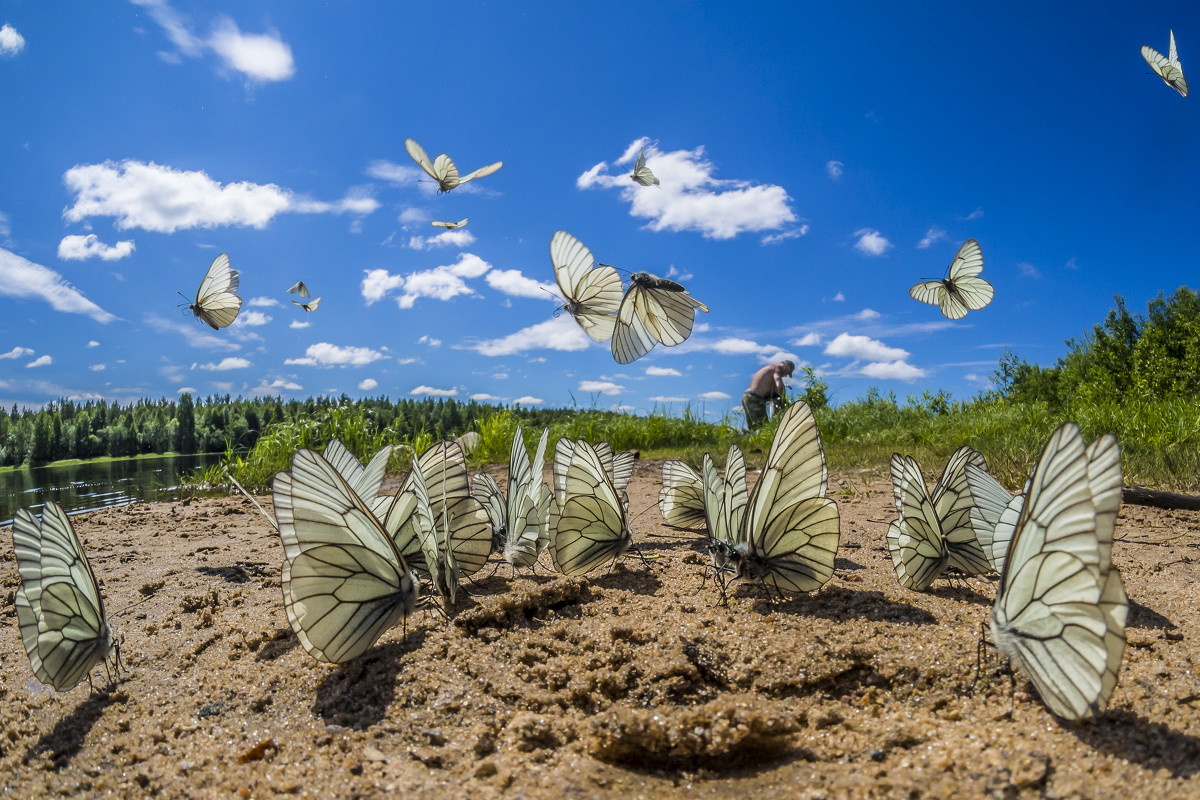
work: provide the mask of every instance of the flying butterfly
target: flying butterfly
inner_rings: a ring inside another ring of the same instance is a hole
[[[304,281],[297,281],[287,290],[289,294],[298,294],[302,298],[307,298],[311,296],[310,291]]]
[[[1080,720],[1104,711],[1115,687],[1124,650],[1128,604],[1119,573],[1110,560],[1115,526],[1120,504],[1123,481],[1118,443],[1110,433],[1100,437],[1085,448],[1078,425],[1066,422],[1052,434],[1030,479],[1027,494],[1006,556],[991,620],[994,642],[1027,675],[1050,711],[1067,720]]]
[[[1164,82],[1168,86],[1174,89],[1183,97],[1188,97],[1189,89],[1178,56],[1174,34],[1172,29],[1170,33],[1168,56],[1165,56],[1153,48],[1145,45],[1141,46],[1141,55],[1151,68]]]
[[[705,497],[704,484],[700,476],[692,468],[682,461],[676,460],[666,460],[662,467],[662,485],[659,495],[659,505],[660,511],[667,525],[676,528],[696,528],[705,524]]]
[[[566,304],[561,308],[571,314],[589,337],[599,342],[611,340],[616,320],[615,313],[621,305],[623,284],[615,268],[603,265],[597,267],[592,252],[575,237],[566,231],[558,230],[551,236],[550,253],[556,282]]]
[[[966,467],[971,464],[986,470],[986,462],[982,455],[964,445],[953,453],[932,493],[926,488],[919,464],[912,457],[893,454],[891,464],[894,500],[901,517],[890,524],[887,536],[888,549],[900,584],[906,588],[923,592],[950,567],[967,574],[981,574],[991,571],[991,564],[977,540],[969,517],[973,501],[966,477]]]
[[[963,243],[948,268],[946,278],[919,282],[910,287],[909,294],[914,300],[938,306],[944,316],[952,320],[962,319],[970,310],[980,310],[989,304],[994,296],[994,288],[989,282],[979,276],[983,269],[983,258],[979,243],[972,238]]]
[[[77,535],[65,511],[56,502],[50,501],[45,505],[40,523],[27,509],[19,509],[14,516],[12,530],[13,543],[20,579],[15,595],[15,605],[22,641],[37,680],[59,691],[67,691],[84,679],[96,664],[102,663],[115,646],[96,579]]]
[[[573,442],[561,438],[557,444],[553,468],[555,491],[554,501],[550,503],[550,531],[549,548],[555,569],[567,575],[583,575],[613,560],[632,544],[624,504],[594,446],[582,440]]]
[[[321,299],[319,296],[306,303],[302,303],[294,300],[292,302],[301,308],[306,312],[311,312],[316,310]]]
[[[646,165],[644,148],[639,151],[633,171],[629,176],[631,180],[643,186],[660,186],[660,181]]]
[[[680,283],[640,271],[630,275],[631,284],[620,303],[612,336],[611,350],[615,361],[621,364],[631,363],[649,352],[657,342],[669,346],[679,345],[690,336],[693,327],[696,308],[708,313],[708,307],[690,296]]]
[[[466,182],[492,174],[503,166],[503,162],[499,161],[475,170],[465,176],[460,177],[458,169],[446,154],[440,154],[431,162],[425,150],[413,138],[405,138],[405,148],[410,156],[424,172],[438,183],[438,193],[447,192]]]
[[[187,307],[192,313],[215,330],[229,326],[236,319],[242,304],[242,298],[236,295],[239,283],[239,272],[230,268],[230,260],[227,254],[223,253],[216,257],[210,265],[197,291],[194,302]]]
[[[462,228],[468,224],[468,219],[465,218],[456,222],[446,221],[431,221],[431,225],[433,226],[445,228],[451,230]]]
[[[281,583],[286,616],[301,645],[314,659],[338,665],[365,653],[383,633],[415,608],[418,588],[416,579],[377,516],[332,464],[313,450],[300,449],[293,458],[291,472],[278,472],[273,483],[273,497],[278,530],[284,549]]]

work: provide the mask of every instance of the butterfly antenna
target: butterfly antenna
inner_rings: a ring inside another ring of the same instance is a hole
[[[109,615],[110,619],[117,617],[148,601],[154,597],[156,593],[152,593],[144,598],[125,607]],[[117,646],[114,643],[114,648]]]
[[[233,476],[226,465],[224,468],[225,475],[239,491],[248,498],[278,533],[279,526],[276,520],[271,517],[265,510],[240,484]]]

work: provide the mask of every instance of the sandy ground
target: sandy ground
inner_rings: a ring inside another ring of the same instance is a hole
[[[485,577],[451,621],[421,611],[356,662],[335,668],[320,665],[299,648],[283,614],[278,580],[282,549],[269,526],[243,497],[124,507],[74,517],[102,586],[128,671],[111,691],[55,693],[35,682],[20,644],[12,601],[18,578],[5,532],[0,565],[0,785],[8,796],[342,797],[807,797],[1194,797],[1200,795],[1200,732],[1199,513],[1123,508],[1114,555],[1130,596],[1129,645],[1109,713],[1089,724],[1060,724],[994,656],[976,681],[977,644],[995,592],[990,580],[940,582],[926,595],[897,586],[883,540],[893,514],[889,481],[883,473],[842,473],[830,479],[842,516],[842,543],[834,579],[820,592],[774,605],[749,587],[734,592],[723,608],[717,591],[703,580],[701,537],[664,528],[656,508],[637,516],[631,526],[649,565],[632,556],[583,580],[547,574]],[[635,513],[657,500],[660,463],[639,461],[630,495]]]

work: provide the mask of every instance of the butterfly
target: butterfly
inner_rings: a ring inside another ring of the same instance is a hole
[[[278,531],[285,551],[281,579],[286,616],[301,645],[316,660],[337,664],[357,658],[369,649],[383,632],[407,616],[416,607],[418,584],[406,561],[375,514],[333,465],[314,450],[300,449],[293,458],[291,471],[277,473],[272,488]]]
[[[1118,443],[1112,434],[1103,435],[1085,448],[1078,425],[1066,422],[1052,434],[1035,468],[1006,556],[990,624],[995,644],[1027,675],[1052,713],[1069,720],[1085,719],[1105,709],[1116,684],[1124,649],[1128,604],[1119,573],[1110,559],[1123,481]]]
[[[321,299],[321,297],[317,297],[309,302],[305,303],[298,302],[293,300],[293,303],[301,308],[306,312],[311,312],[316,310]]]
[[[194,302],[187,307],[195,315],[215,330],[231,325],[240,311],[243,299],[236,295],[239,283],[239,272],[230,268],[230,261],[227,254],[223,253],[216,257],[210,265],[197,291]]]
[[[645,355],[659,342],[667,346],[677,346],[690,336],[694,324],[695,308],[708,313],[708,307],[691,297],[679,283],[644,272],[635,272],[630,276],[631,284],[620,303],[612,336],[611,350],[615,361],[621,364],[628,364]]]
[[[15,605],[22,641],[37,680],[59,691],[68,691],[87,676],[95,665],[103,662],[115,646],[97,581],[67,514],[57,503],[50,501],[45,505],[40,523],[27,509],[19,509],[13,519],[12,538],[20,579],[15,596]]]
[[[310,291],[307,286],[303,281],[297,281],[287,290],[289,294],[298,293],[301,298],[307,298],[311,296]]]
[[[559,440],[556,446],[553,470],[555,496],[550,505],[550,531],[549,548],[555,569],[567,575],[583,575],[616,558],[630,546],[631,540],[624,504],[595,447],[583,440],[573,442],[565,438]]]
[[[677,528],[695,528],[705,523],[705,500],[704,485],[700,476],[692,468],[682,461],[676,460],[666,460],[662,467],[662,485],[659,495],[659,505],[661,513],[667,525]]]
[[[323,452],[323,457],[343,478],[361,499],[370,505],[377,499],[393,448],[389,445],[380,449],[367,465],[363,465],[336,437],[328,442]]]
[[[629,176],[631,180],[643,186],[660,185],[660,181],[646,165],[646,161],[644,149],[640,149],[633,171]]]
[[[405,147],[410,156],[424,172],[438,183],[440,193],[447,192],[466,182],[492,174],[503,166],[503,162],[499,161],[480,168],[460,178],[457,168],[447,155],[439,154],[431,163],[424,149],[412,138],[406,138]]]
[[[1169,43],[1169,54],[1165,57],[1152,47],[1143,45],[1140,50],[1144,59],[1155,73],[1171,88],[1175,89],[1181,96],[1188,97],[1189,89],[1183,73],[1182,66],[1178,58],[1175,37],[1171,29]]]
[[[966,467],[966,475],[972,498],[970,513],[971,524],[979,545],[997,573],[1003,572],[1004,559],[1025,499],[1025,493],[1014,496],[980,466],[968,463]]]
[[[591,251],[567,231],[559,230],[552,235],[550,253],[556,282],[566,303],[562,308],[571,314],[589,337],[598,342],[611,340],[616,320],[615,313],[621,305],[623,284],[615,268],[603,265],[597,268]]]
[[[954,320],[962,319],[969,310],[980,310],[989,304],[994,296],[994,288],[989,282],[979,276],[983,269],[983,258],[979,243],[974,239],[968,239],[960,248],[947,270],[947,278],[919,282],[910,287],[909,294],[914,300],[933,305],[937,305],[945,317]]]
[[[816,423],[809,406],[801,400],[789,406],[779,424],[763,472],[747,500],[743,500],[746,485],[744,461],[739,450],[731,446],[723,486],[709,460],[705,469],[706,514],[715,567],[724,571],[732,569],[737,579],[752,581],[771,591],[796,593],[816,591],[831,579],[840,536],[840,515],[836,502],[826,496],[828,473]],[[715,515],[710,509],[710,498],[720,493]]]
[[[895,505],[901,516],[889,526],[887,537],[888,548],[900,584],[906,588],[924,592],[949,566],[968,574],[982,574],[991,570],[991,564],[977,540],[969,517],[973,501],[964,470],[969,463],[987,470],[983,455],[964,445],[953,453],[932,493],[928,491],[918,463],[910,456],[892,455],[891,470]]]
[[[499,549],[508,563],[514,566],[531,567],[535,564],[541,551],[548,545],[549,535],[548,506],[549,492],[542,479],[545,450],[549,433],[548,428],[543,430],[532,465],[518,425],[510,450],[508,496],[506,500],[493,478],[485,472],[475,475],[472,481],[473,492],[486,509],[493,531],[493,549]]]
[[[431,225],[452,230],[464,227],[468,222],[469,219],[465,218],[457,222],[443,221],[432,221]]]

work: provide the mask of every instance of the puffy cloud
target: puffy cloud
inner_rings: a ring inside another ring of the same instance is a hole
[[[98,346],[101,344],[95,340],[88,340],[90,341],[86,344],[86,348],[93,348]]]
[[[89,300],[78,290],[73,287],[58,273],[0,247],[0,295],[23,298],[39,298],[50,304],[55,310],[66,313],[84,314],[101,323],[107,323],[117,318]]]
[[[1018,267],[1022,276],[1040,280],[1042,273],[1037,267],[1030,263],[1026,262],[1019,262]]]
[[[420,344],[424,344],[430,347],[435,348],[440,347],[442,343],[441,339],[433,338],[427,335],[423,335],[416,341]]]
[[[424,250],[447,247],[455,247],[462,248],[475,242],[476,238],[471,232],[465,229],[447,230],[439,234],[428,236],[416,236],[410,237],[408,245],[412,250]]]
[[[103,363],[99,363],[95,364],[89,365],[89,370],[94,372],[103,371],[107,369],[107,365]]]
[[[249,360],[239,357],[227,357],[216,363],[210,362],[199,366],[199,369],[213,371],[225,371],[250,367],[252,364]]]
[[[294,329],[303,329],[307,328],[311,325],[311,321],[302,321],[294,320],[289,323],[289,328]]]
[[[223,337],[214,335],[208,327],[198,323],[186,323],[169,320],[150,313],[145,318],[146,323],[156,331],[177,333],[185,338],[190,346],[212,350],[235,351],[241,349],[240,345]]]
[[[720,391],[709,391],[700,394],[699,397],[703,400],[725,400],[732,399],[730,395]]]
[[[583,380],[578,387],[579,391],[590,393],[598,393],[609,396],[617,395],[625,391],[625,386],[617,384],[611,381]]]
[[[544,399],[528,395],[525,395],[514,400],[514,403],[518,405],[539,405],[544,403]]]
[[[556,284],[540,282],[525,275],[518,269],[498,270],[493,269],[486,274],[486,281],[489,286],[507,295],[520,297],[561,299]]]
[[[118,260],[129,256],[134,251],[135,247],[133,240],[120,241],[111,246],[101,242],[96,234],[86,235],[68,235],[61,240],[58,247],[58,257],[62,260],[84,260],[95,257],[108,261]]]
[[[826,163],[826,169],[828,174],[831,179],[836,180],[840,179],[844,173],[844,165],[841,161],[831,160]]]
[[[18,346],[7,352],[0,354],[0,359],[14,359],[21,358],[26,356],[33,355],[35,351],[32,349]]]
[[[322,342],[309,346],[306,350],[306,356],[301,358],[285,359],[284,364],[327,367],[363,366],[388,357],[384,354],[366,347],[347,346],[343,347],[328,343]]]
[[[64,218],[75,223],[94,216],[114,217],[117,229],[141,228],[148,231],[171,233],[183,229],[240,226],[262,229],[279,213],[338,213],[367,214],[379,207],[377,201],[363,196],[352,196],[330,203],[300,197],[274,184],[257,184],[246,181],[222,185],[202,171],[183,171],[151,162],[130,161],[77,165],[64,172],[64,184],[75,196],[74,204],[64,211]]]
[[[569,315],[563,315],[520,330],[501,338],[482,341],[467,347],[485,356],[504,356],[531,350],[543,349],[572,352],[587,349],[592,342]]]
[[[378,381],[372,378],[366,378],[358,383],[357,388],[363,391],[370,391],[378,387]]]
[[[277,378],[268,383],[264,379],[255,387],[250,392],[255,395],[268,395],[277,394],[282,391],[293,392],[298,392],[303,390],[303,386],[294,381],[282,378]]]
[[[862,367],[858,372],[862,375],[871,378],[893,380],[910,381],[927,376],[927,372],[908,363],[902,359],[889,362],[870,363]]]
[[[885,238],[879,231],[865,228],[856,231],[853,235],[858,238],[854,245],[855,249],[865,255],[878,257],[884,255],[888,249],[893,247],[892,243]]]
[[[853,319],[866,321],[881,317],[881,313],[869,308],[865,308],[850,317]]]
[[[927,249],[935,243],[948,238],[948,234],[943,230],[935,226],[930,228],[922,239],[918,242],[917,247],[920,249]]]
[[[646,376],[668,376],[681,377],[682,373],[678,370],[671,368],[648,366],[645,371]]]
[[[744,232],[776,231],[797,220],[789,205],[790,198],[782,186],[754,184],[746,180],[715,179],[716,166],[704,157],[704,147],[662,153],[646,138],[635,140],[620,158],[613,162],[614,167],[631,162],[641,148],[645,148],[647,164],[661,181],[659,188],[641,187],[630,180],[627,173],[609,174],[607,162],[601,162],[577,177],[577,186],[582,189],[594,187],[617,188],[623,200],[629,203],[631,216],[650,220],[645,227],[654,231],[695,231],[710,239],[730,239]]]
[[[262,312],[256,311],[242,311],[230,327],[258,327],[263,326],[272,321],[272,317]]]
[[[870,361],[889,361],[908,358],[909,352],[899,348],[888,347],[882,342],[870,338],[864,335],[854,335],[847,333],[841,333],[825,347],[824,353],[828,355],[847,357]]]
[[[409,394],[413,396],[452,397],[457,396],[458,392],[457,388],[445,389],[440,389],[424,385],[420,385],[410,390]]]
[[[370,163],[365,172],[371,177],[391,183],[398,186],[416,185],[424,175],[423,171],[413,165],[401,165],[385,160],[377,160]],[[401,222],[410,223],[425,220],[425,213],[416,209],[406,208],[399,218]]]
[[[469,395],[471,401],[483,403],[493,403],[501,400],[500,397],[486,393],[477,393]]]
[[[810,332],[798,339],[791,340],[789,343],[795,346],[813,346],[821,344],[821,335],[815,332]]]
[[[281,303],[274,298],[268,297],[254,297],[256,298],[251,298],[245,302],[245,305],[251,307],[280,307]]]
[[[26,368],[33,368],[40,367],[52,364],[53,360],[51,356],[47,354],[41,356],[26,364]]]
[[[489,263],[471,253],[463,253],[454,264],[439,266],[434,269],[410,273],[409,275],[391,274],[382,269],[365,271],[365,276],[361,284],[361,293],[369,306],[394,291],[401,292],[395,301],[401,309],[412,308],[418,298],[425,297],[446,301],[461,295],[473,296],[477,293],[465,283],[465,279],[478,278],[492,268]]]
[[[25,43],[24,37],[10,24],[5,24],[0,29],[0,56],[14,56],[23,50]]]
[[[208,43],[228,67],[241,73],[253,81],[270,82],[286,80],[294,75],[295,69],[290,47],[275,34],[243,34],[232,20],[224,17],[216,27]]]

